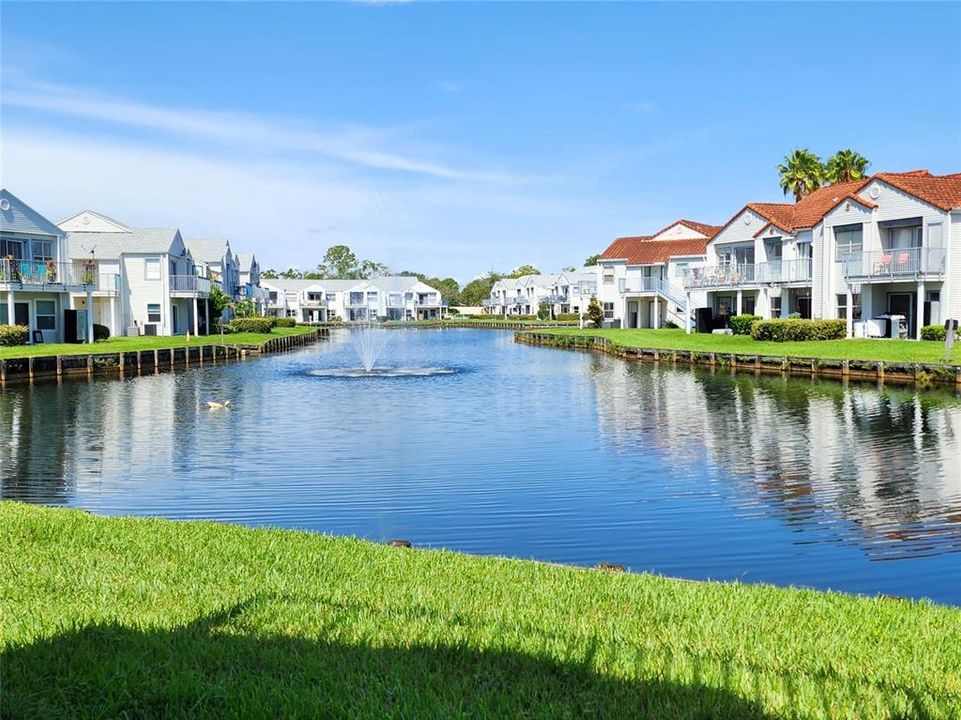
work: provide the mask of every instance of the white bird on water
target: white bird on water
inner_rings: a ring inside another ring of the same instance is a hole
[[[208,410],[226,409],[230,407],[230,400],[225,400],[224,402],[208,401],[207,406]]]

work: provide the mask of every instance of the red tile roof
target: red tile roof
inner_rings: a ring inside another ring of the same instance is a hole
[[[696,256],[706,254],[706,245],[721,228],[713,225],[679,218],[652,235],[622,237],[615,239],[607,249],[600,255],[600,259],[609,259],[626,260],[629,265],[644,265],[666,263],[673,256]],[[698,239],[668,239],[654,240],[653,238],[677,224],[680,224],[707,237]]]
[[[904,173],[881,172],[874,175],[872,179],[878,179],[942,210],[947,211],[961,207],[961,173],[938,176],[932,175],[926,170],[918,170]]]

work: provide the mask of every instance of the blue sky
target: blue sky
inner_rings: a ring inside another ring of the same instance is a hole
[[[2,2],[2,184],[54,220],[88,207],[137,226],[178,226],[188,236],[226,235],[236,248],[255,251],[263,266],[311,268],[330,244],[347,243],[362,257],[461,280],[530,262],[552,272],[602,250],[615,235],[651,233],[679,216],[721,224],[745,202],[780,200],[775,166],[793,147],[808,147],[824,156],[848,146],[872,159],[872,169],[961,172],[961,4],[764,4],[643,4],[231,3],[37,4]]]

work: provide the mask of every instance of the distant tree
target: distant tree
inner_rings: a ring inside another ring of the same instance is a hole
[[[825,175],[828,182],[834,184],[864,179],[866,175],[867,168],[870,164],[869,160],[857,152],[850,149],[837,151],[828,161],[825,168]]]
[[[230,296],[219,287],[213,285],[208,295],[208,300],[212,316],[216,318],[221,318],[224,312],[231,304]]]
[[[257,314],[255,305],[253,301],[249,299],[243,299],[234,303],[233,306],[234,312],[236,316],[241,318],[248,317],[252,317]]]
[[[364,260],[359,263],[358,272],[359,278],[368,279],[388,275],[390,274],[390,269],[384,264],[369,260]]]
[[[573,272],[577,269],[573,266],[567,266],[563,268],[562,267],[562,272],[569,273]]]
[[[273,269],[269,269],[262,271],[260,275],[262,279],[276,279],[280,276],[277,271]]]
[[[335,245],[329,247],[322,261],[317,267],[317,271],[323,278],[355,279],[359,277],[359,262],[354,252],[347,245]]]
[[[504,276],[500,274],[493,271],[484,276],[471,281],[464,286],[460,291],[459,304],[467,306],[477,306],[481,304],[483,300],[489,299],[492,286]]]
[[[516,268],[509,274],[508,278],[517,278],[528,275],[536,275],[540,274],[540,270],[535,266],[529,264],[525,264]]]
[[[780,177],[780,184],[785,195],[792,191],[797,202],[823,185],[825,178],[825,169],[820,157],[807,149],[796,149],[790,155],[785,157],[783,163],[778,165],[778,170]]]
[[[597,328],[602,327],[604,319],[604,311],[602,306],[595,296],[593,296],[590,301],[587,308],[586,315],[592,327]]]
[[[589,267],[597,265],[599,258],[599,254],[594,254],[586,259],[583,266]]]
[[[289,268],[280,274],[280,277],[284,279],[298,279],[303,277],[303,273],[295,268]]]

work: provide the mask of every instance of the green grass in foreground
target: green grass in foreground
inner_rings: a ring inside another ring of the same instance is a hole
[[[851,339],[827,341],[783,342],[756,341],[748,336],[736,336],[687,333],[679,329],[573,329],[547,330],[547,332],[559,334],[605,337],[621,346],[726,353],[896,362],[940,364],[944,362],[944,346],[942,342],[874,339]],[[953,364],[961,364],[961,342],[953,348],[951,359]]]
[[[961,611],[933,604],[750,585],[698,583],[435,551],[398,549],[347,538],[215,524],[95,517],[76,511],[46,509],[0,502],[0,541],[5,553],[0,588],[4,618],[0,634],[4,718],[130,717],[569,718],[950,718],[961,708]]]
[[[0,359],[58,355],[90,354],[173,348],[188,346],[186,336],[157,336],[124,337],[120,336],[89,344],[77,344],[55,343],[8,347],[0,347]],[[296,327],[292,328],[273,328],[270,334],[250,333],[224,334],[222,339],[225,344],[259,345],[275,337],[307,333],[316,329],[309,327]],[[221,345],[221,335],[191,336],[189,346],[212,345]]]

